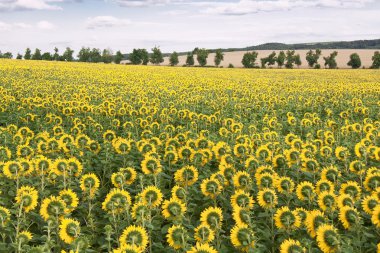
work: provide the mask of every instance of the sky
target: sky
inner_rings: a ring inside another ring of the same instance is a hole
[[[159,46],[163,52],[182,51],[189,51],[196,47],[213,48],[233,48],[250,46],[270,42],[295,43],[371,39],[380,39],[380,0],[59,0],[58,0],[0,0],[0,48],[1,52],[10,51],[14,54],[23,53],[28,46],[33,50],[39,48],[43,51],[53,51],[55,46],[62,52],[67,46],[77,51],[82,47],[108,48],[114,51],[120,50],[124,53],[131,52],[133,48],[143,48],[150,49],[155,46]]]

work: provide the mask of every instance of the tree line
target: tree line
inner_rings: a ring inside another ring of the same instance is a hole
[[[97,48],[82,47],[74,59],[74,51],[68,46],[63,53],[59,54],[58,48],[54,48],[54,53],[46,52],[42,53],[40,49],[36,48],[32,54],[31,48],[27,48],[24,55],[18,54],[15,59],[56,61],[74,61],[100,63],[98,62],[120,64],[123,59],[127,58],[132,65],[147,65],[149,62],[153,64],[158,65],[164,62],[164,56],[159,47],[155,46],[150,53],[145,49],[135,49],[125,57],[119,50],[114,55],[111,49],[101,50]],[[273,67],[276,65],[280,68],[284,67],[289,69],[303,65],[300,55],[296,53],[294,49],[293,50],[281,51],[278,54],[274,51],[266,57],[260,59],[261,65],[257,65],[258,52],[254,51],[250,52],[246,52],[243,56],[241,63],[246,68],[262,68]],[[195,66],[195,57],[200,67],[207,67],[207,62],[210,52],[208,49],[196,47],[193,51],[187,53],[185,66]],[[319,49],[314,50],[309,50],[306,55],[306,60],[310,68],[320,69],[322,65],[318,62],[323,52]],[[336,60],[338,52],[334,51],[329,56],[323,57],[325,68],[334,69],[338,67]],[[357,53],[352,53],[347,65],[355,69],[360,68],[362,65],[360,57]],[[213,51],[215,52],[214,61],[214,66],[219,67],[224,58],[224,54],[221,48]],[[373,62],[371,68],[380,69],[380,52],[376,51],[372,57]],[[177,66],[179,63],[179,55],[176,51],[169,55],[170,66]],[[0,58],[5,58],[12,59],[13,56],[11,52],[2,53],[0,50]],[[230,68],[235,66],[229,64]]]

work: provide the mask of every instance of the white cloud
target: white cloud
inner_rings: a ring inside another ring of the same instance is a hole
[[[214,14],[237,15],[242,15],[261,12],[276,11],[284,11],[293,9],[298,8],[360,8],[365,6],[366,4],[374,2],[374,0],[241,0],[237,2],[213,2],[215,3],[207,2],[195,2],[192,4],[207,6],[207,9],[203,12]]]
[[[37,28],[41,29],[42,30],[51,30],[55,29],[55,25],[47,21],[43,20],[44,21],[39,21],[37,24]]]
[[[14,23],[8,23],[0,21],[0,31],[9,31],[17,29],[28,29],[33,27],[34,26],[24,23],[20,22]]]
[[[128,7],[138,7],[154,5],[162,5],[172,3],[170,2],[174,2],[170,0],[113,0],[121,6]]]
[[[62,8],[54,3],[61,2],[64,0],[0,0],[0,11],[7,11],[28,10],[59,10]]]
[[[127,19],[121,19],[111,16],[98,16],[94,17],[89,17],[85,23],[87,29],[107,28],[112,27],[117,27],[126,26],[132,23],[131,22],[131,21]]]

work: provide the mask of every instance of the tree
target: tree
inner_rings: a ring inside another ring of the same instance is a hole
[[[57,47],[55,47],[54,50],[53,60],[55,61],[59,61],[60,60],[60,56],[58,52],[59,51]]]
[[[245,68],[254,68],[256,64],[256,62],[255,64],[258,55],[259,54],[255,51],[251,52],[246,52],[243,56],[242,63]]]
[[[141,49],[140,53],[142,61],[143,66],[144,65],[147,65],[149,62],[149,54],[147,50],[145,49]]]
[[[325,68],[327,65],[329,69],[333,69],[337,68],[337,64],[336,59],[335,59],[338,54],[337,50],[336,52],[335,50],[334,52],[329,55],[331,56],[324,57],[325,63]]]
[[[283,66],[285,62],[286,56],[284,52],[285,51],[280,51],[280,52],[276,60],[277,64],[279,68],[283,68],[281,67]]]
[[[152,49],[152,53],[150,58],[150,62],[153,64],[158,65],[163,62],[164,62],[164,60],[161,50],[160,51],[159,47],[155,47],[153,48]]]
[[[47,61],[51,61],[52,59],[52,55],[48,52],[44,52],[46,53],[42,54],[41,59]]]
[[[378,51],[376,51],[373,56],[372,59],[373,62],[371,68],[375,69],[379,69],[380,67],[380,52]]]
[[[225,60],[224,59],[224,54],[221,49],[217,49],[215,53],[215,55],[214,62],[217,67],[220,65],[221,61]]]
[[[192,52],[189,52],[187,55],[186,61],[186,65],[189,66],[193,66],[194,64],[194,57]]]
[[[70,62],[74,60],[73,54],[74,52],[74,50],[71,50],[70,47],[67,47],[65,51],[62,56],[62,58],[65,62],[66,61]]]
[[[261,58],[261,64],[262,68],[266,68],[266,65],[270,66],[269,67],[275,64],[276,62],[276,52],[274,51],[269,55],[267,56],[269,57]]]
[[[113,60],[113,52],[109,49],[104,49],[102,53],[102,62],[107,63],[111,63]]]
[[[13,54],[11,52],[7,52],[3,54],[2,54],[0,50],[0,58],[11,59],[13,58]]]
[[[96,48],[93,48],[90,53],[90,62],[97,63],[101,62],[102,61],[102,57],[100,49]]]
[[[82,62],[90,62],[91,52],[90,48],[86,47],[88,48],[82,47],[77,56],[79,61]],[[56,59],[54,55],[54,60],[56,60]],[[55,55],[58,53],[56,51],[56,54]]]
[[[129,54],[128,58],[132,64],[137,65],[144,64],[142,65],[147,65],[147,64],[149,61],[149,55],[146,49],[133,49],[132,53]]]
[[[115,57],[114,56],[114,61],[116,64],[120,64],[120,62],[124,59],[124,55],[120,52],[122,51],[117,51]]]
[[[202,49],[198,49],[197,52],[197,60],[200,66],[204,67],[207,63],[207,59],[209,54],[209,51],[207,49],[203,48]]]
[[[356,53],[354,53],[350,55],[350,60],[347,64],[347,65],[352,67],[353,69],[357,69],[361,67],[361,61],[360,56]]]
[[[318,68],[321,66],[318,63],[319,57],[320,59],[321,51],[320,49],[316,49],[315,53],[314,54],[313,50],[309,50],[306,55],[306,59],[310,68]]]
[[[20,53],[18,53],[16,59],[21,60],[23,57]]]
[[[299,68],[302,64],[301,58],[299,54],[298,54],[294,56],[294,62],[297,66]]]
[[[286,53],[286,60],[285,67],[291,69],[292,69],[295,62],[295,51],[293,50],[288,50]]]
[[[41,50],[37,48],[36,47],[34,54],[33,54],[31,59],[34,60],[42,60]]]
[[[178,53],[174,51],[170,56],[169,61],[171,66],[175,66],[179,63],[178,54]]]
[[[31,52],[30,48],[27,48],[24,55],[24,59],[26,60],[30,60],[31,58]]]

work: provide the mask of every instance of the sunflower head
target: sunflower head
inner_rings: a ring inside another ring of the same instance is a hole
[[[289,177],[280,177],[275,181],[275,185],[278,191],[278,192],[283,193],[292,193],[294,189],[295,184],[294,184],[293,180]]]
[[[323,224],[327,223],[327,219],[326,218],[322,212],[318,210],[312,210],[307,213],[307,216],[305,222],[307,229],[307,230],[310,235],[310,236],[314,238],[319,227],[320,226]]]
[[[216,230],[221,228],[223,219],[222,211],[220,208],[216,207],[210,207],[202,211],[200,220],[202,224],[208,225],[211,229]]]
[[[242,208],[246,208],[250,209],[253,208],[254,201],[250,194],[242,190],[237,190],[231,198],[231,204],[233,208],[239,207]]]
[[[100,182],[98,178],[95,174],[91,173],[90,173],[82,176],[80,182],[80,187],[85,194],[89,194],[87,195],[91,198],[93,198],[100,185]]]
[[[254,247],[255,243],[254,238],[254,234],[250,228],[246,225],[244,224],[240,224],[242,225],[238,225],[233,228],[232,228],[230,237],[233,245],[236,249],[246,252],[251,249],[251,251]]]
[[[352,181],[348,181],[348,182],[342,184],[339,193],[341,194],[339,195],[347,194],[351,196],[354,200],[359,200],[361,196],[361,188],[357,182]]]
[[[265,209],[269,209],[274,208],[277,204],[278,202],[276,193],[274,190],[267,188],[261,189],[258,193],[257,197],[258,203],[261,207]]]
[[[59,197],[52,196],[48,198],[45,198],[42,202],[40,212],[41,215],[44,219],[46,221],[50,219],[57,220],[55,219],[60,218],[64,216],[68,211],[68,210],[64,201]]]
[[[7,208],[0,206],[0,223],[1,221],[0,226],[2,228],[4,228],[9,221],[10,220],[11,214],[10,212]]]
[[[127,191],[116,188],[113,188],[107,195],[105,199],[102,204],[102,209],[109,213],[124,213],[128,211],[132,203],[131,204],[131,199],[130,195]]]
[[[207,197],[214,199],[221,193],[222,187],[217,179],[206,179],[202,181],[201,186],[201,190],[203,194]]]
[[[194,184],[198,179],[198,170],[193,166],[185,166],[175,172],[174,176],[175,180],[179,185],[184,186],[190,186]]]
[[[160,189],[154,186],[148,186],[148,187],[144,189],[141,193],[142,200],[144,204],[150,207],[156,207],[160,205],[162,201],[163,197],[163,195],[160,190]]]
[[[68,190],[64,190],[60,191],[59,196],[65,203],[68,209],[72,210],[78,206],[78,197],[76,193],[72,190],[70,189],[66,189]]]
[[[365,212],[370,215],[373,213],[374,208],[380,204],[380,203],[379,199],[375,196],[368,196],[364,198],[362,202],[362,207]]]
[[[237,225],[242,224],[247,224],[247,225],[251,224],[251,212],[249,209],[245,208],[238,207],[234,207],[232,216],[234,220]]]
[[[345,229],[350,229],[352,228],[360,223],[360,216],[358,212],[355,208],[348,206],[342,206],[344,207],[340,208],[339,215],[339,219],[342,223]]]
[[[148,244],[148,234],[144,228],[139,226],[135,226],[133,225],[128,227],[123,231],[123,232],[119,239],[120,244],[120,248],[123,250],[128,247],[133,246],[137,247],[139,252],[144,252]]]
[[[305,200],[311,200],[313,199],[315,195],[314,191],[314,187],[312,183],[306,181],[302,181],[297,187],[296,190],[297,196],[300,200],[304,201]]]
[[[177,185],[173,187],[171,191],[173,199],[174,198],[176,198],[182,201],[185,201],[186,199],[186,190],[182,187]]]
[[[374,225],[379,229],[380,227],[380,205],[377,205],[373,210],[371,220]]]
[[[280,253],[304,253],[306,252],[306,248],[303,247],[299,241],[291,239],[286,239],[288,240],[283,241],[280,246]]]
[[[334,211],[337,204],[336,197],[336,196],[333,192],[329,192],[325,191],[318,195],[318,204],[321,209],[328,212],[330,211]]]
[[[19,233],[17,239],[18,240],[20,244],[24,244],[28,242],[33,238],[32,234],[28,231],[23,231]]]
[[[185,228],[180,225],[172,225],[168,230],[167,236],[167,241],[170,247],[171,247],[177,250],[185,247],[188,238],[188,234]]]
[[[71,244],[75,239],[79,237],[80,233],[80,223],[77,221],[73,219],[67,218],[65,218],[61,220],[61,223],[59,227],[60,228],[59,235],[61,239],[61,240],[68,244]]]
[[[341,242],[341,241],[340,237],[336,228],[335,228],[331,225],[326,224],[322,224],[318,229],[316,237],[317,242],[318,246],[322,252],[327,252],[331,253],[338,252],[340,248]]]
[[[23,211],[26,213],[30,212],[31,210],[35,209],[38,203],[38,192],[34,187],[26,186],[22,186],[22,187],[18,189],[16,196],[16,203],[22,207]]]
[[[297,212],[293,211],[289,211],[291,210],[286,206],[284,206],[277,210],[274,216],[275,223],[276,227],[280,229],[291,230],[297,229],[301,224],[301,220]]]
[[[197,243],[196,246],[192,247],[187,253],[218,253],[218,252],[214,247],[209,245],[206,243]]]
[[[183,216],[186,211],[186,206],[183,202],[176,198],[173,198],[169,200],[165,200],[162,206],[162,214],[166,219],[171,220],[180,220]]]
[[[208,243],[213,241],[214,239],[214,232],[208,225],[202,224],[195,228],[194,233],[195,240],[200,243]]]

